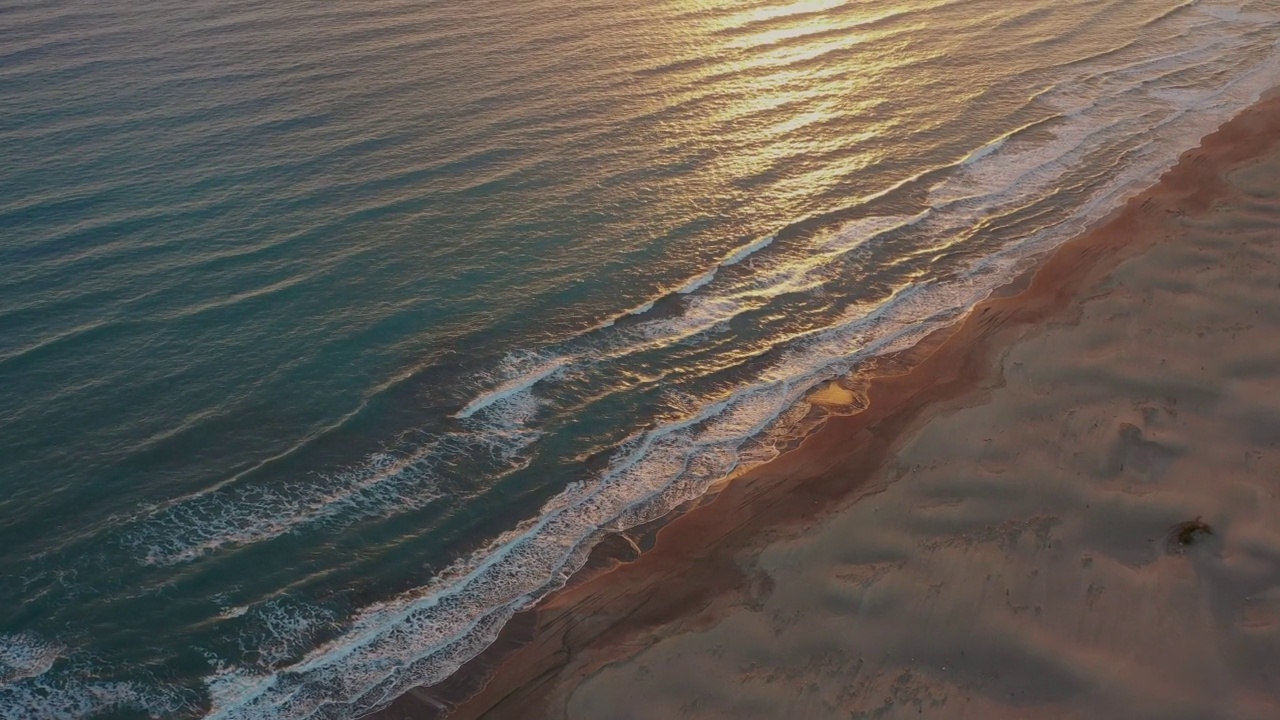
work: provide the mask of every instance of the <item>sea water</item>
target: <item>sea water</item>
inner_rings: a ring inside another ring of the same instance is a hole
[[[414,685],[440,681],[484,648],[512,615],[560,586],[604,534],[654,519],[821,423],[823,409],[804,400],[815,387],[920,340],[1157,178],[1181,153],[1280,80],[1280,2],[897,0],[294,1],[30,0],[0,2],[0,719],[130,717],[285,719],[359,717]]]

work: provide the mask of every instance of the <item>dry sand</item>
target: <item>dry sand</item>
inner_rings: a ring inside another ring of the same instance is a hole
[[[1280,718],[1280,147],[1280,100],[1272,97],[1227,124],[1103,226],[1061,248],[1037,273],[977,308],[965,322],[877,369],[864,412],[833,420],[795,452],[734,482],[716,498],[663,527],[637,561],[628,543],[613,543],[614,556],[634,561],[585,578],[514,623],[495,650],[443,688],[415,691],[378,715],[384,719],[432,717],[458,702],[451,717],[616,719],[715,718]],[[1177,524],[1198,518],[1213,530],[1178,539]],[[611,567],[606,547],[596,567]]]

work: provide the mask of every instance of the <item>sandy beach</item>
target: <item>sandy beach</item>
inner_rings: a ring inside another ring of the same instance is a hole
[[[1280,718],[1280,243],[1280,100],[1273,95],[1238,116],[1181,158],[1177,166],[1092,231],[1060,247],[1041,267],[976,308],[965,321],[858,377],[860,412],[833,419],[798,449],[742,477],[666,524],[603,545],[584,576],[511,624],[498,643],[444,686],[415,690],[376,716],[384,720],[427,717],[488,718]]]

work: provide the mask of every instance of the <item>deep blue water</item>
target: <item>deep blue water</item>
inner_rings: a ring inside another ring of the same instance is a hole
[[[694,1],[176,2],[0,2],[0,719],[112,717],[346,718],[377,707],[411,685],[440,680],[485,646],[509,616],[561,584],[603,534],[657,517],[730,473],[774,457],[779,440],[808,433],[828,412],[804,398],[832,379],[852,386],[865,359],[912,344],[1113,207],[1276,81],[1280,4],[1267,2]]]

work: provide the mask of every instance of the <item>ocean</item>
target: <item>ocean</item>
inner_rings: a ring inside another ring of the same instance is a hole
[[[774,458],[833,412],[810,395],[834,380],[856,389],[859,370],[945,325],[1158,177],[1184,151],[1280,81],[1280,2],[923,0],[519,0],[319,1],[3,0],[0,4],[0,718],[197,718],[283,720],[358,718],[414,686],[440,681],[487,646],[510,617],[561,586],[603,536],[659,518],[726,477]]]

